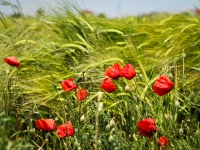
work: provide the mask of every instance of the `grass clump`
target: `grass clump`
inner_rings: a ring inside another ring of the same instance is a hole
[[[199,60],[198,44],[199,16],[188,14],[157,14],[123,18],[109,19],[80,13],[76,14],[67,9],[63,9],[64,13],[57,13],[53,16],[42,15],[37,18],[5,18],[6,29],[1,26],[1,54],[0,59],[10,56],[15,56],[20,62],[20,67],[10,66],[4,62],[0,63],[1,113],[6,118],[12,117],[16,120],[15,124],[9,120],[4,119],[2,128],[5,132],[1,139],[3,143],[16,142],[23,148],[36,149],[117,149],[157,149],[161,147],[157,144],[158,138],[162,136],[170,138],[170,143],[166,147],[172,149],[198,149],[199,145],[199,89]],[[130,81],[122,77],[112,80],[117,89],[109,94],[101,88],[102,81],[107,77],[103,73],[116,62],[125,67],[126,64],[132,64],[137,74]],[[42,118],[55,120],[57,127],[69,121],[72,123],[75,132],[72,137],[65,133],[67,137],[60,138],[57,130],[42,132],[34,122]],[[153,93],[155,81],[163,74],[167,75],[174,85],[173,89],[162,97]],[[152,118],[155,122],[157,131],[149,138],[138,133],[138,122],[146,118]],[[61,82],[72,77],[77,88],[69,92],[64,91]],[[85,99],[80,102],[77,98],[77,91],[83,88],[89,92]],[[8,123],[10,130],[4,129]],[[22,147],[23,142],[27,145]]]

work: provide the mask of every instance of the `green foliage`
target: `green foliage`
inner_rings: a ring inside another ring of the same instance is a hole
[[[2,62],[0,65],[0,88],[1,90],[0,107],[8,115],[16,118],[15,124],[9,120],[9,117],[2,113],[1,117],[3,136],[0,138],[2,143],[12,140],[18,143],[18,139],[22,139],[22,143],[29,143],[23,149],[103,149],[142,149],[158,149],[156,141],[159,136],[165,136],[171,139],[170,149],[197,149],[199,146],[199,132],[200,108],[199,85],[200,81],[199,74],[200,63],[199,46],[199,16],[187,14],[156,14],[133,17],[111,19],[79,13],[75,15],[72,11],[64,9],[62,13],[57,13],[53,16],[42,15],[35,18],[4,18],[1,27],[0,41],[4,41],[0,44],[1,51],[0,60],[9,56],[16,56],[21,64],[20,68],[11,67]],[[117,87],[116,92],[109,94],[104,92],[102,99],[98,99],[98,91],[102,91],[100,85],[104,77],[103,73],[110,66],[119,61],[123,65],[129,63],[133,64],[137,72],[137,76],[132,80],[119,79],[114,81]],[[37,129],[35,121],[41,118],[54,118],[59,125],[70,119],[76,131],[74,136],[60,139],[55,131],[45,133]],[[152,93],[152,85],[160,74],[167,74],[175,84],[174,89],[168,94],[162,97],[159,97]],[[138,121],[147,117],[151,117],[155,119],[159,130],[152,139],[139,137],[136,127]],[[78,102],[74,91],[68,93],[63,91],[59,81],[73,77],[77,85],[88,90],[89,96],[86,100]],[[97,110],[100,102],[104,104],[101,111]],[[10,131],[5,128],[8,123],[10,127]],[[127,85],[129,90],[124,90]],[[86,119],[80,120],[81,116]],[[7,116],[8,120],[4,120]]]
[[[24,150],[28,149],[28,143],[24,143],[24,140],[23,142],[22,138],[17,139],[14,141],[10,140],[8,137],[11,133],[13,126],[13,125],[16,121],[12,118],[7,115],[6,114],[5,112],[1,111],[0,114],[0,128],[1,132],[0,143],[0,149],[8,150],[12,149],[19,150],[23,148]]]

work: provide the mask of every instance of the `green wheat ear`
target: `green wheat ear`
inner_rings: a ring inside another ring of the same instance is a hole
[[[32,45],[36,44],[36,42],[32,40],[22,40],[20,41],[19,41],[15,43],[14,44],[15,47],[19,47],[23,45]]]
[[[46,15],[38,17],[25,17],[20,18],[6,17],[0,12],[1,23],[0,28],[0,48],[1,52],[0,57],[0,129],[1,133],[0,140],[0,149],[50,149],[54,150],[61,149],[116,149],[142,150],[147,149],[158,149],[157,140],[161,135],[171,138],[171,143],[168,149],[198,149],[200,141],[198,137],[199,129],[199,108],[200,100],[199,93],[200,53],[199,48],[200,26],[199,15],[191,14],[169,14],[161,13],[112,19],[99,17],[95,15],[88,16],[80,13],[79,7],[72,7],[65,1],[62,6],[55,6],[52,11],[53,15]],[[114,93],[106,93],[100,86],[104,77],[105,70],[118,61],[122,67],[128,63],[133,65],[137,73],[131,81],[124,78],[112,79],[117,88]],[[50,118],[55,119],[58,126],[69,120],[73,123],[75,130],[75,136],[62,139],[58,136],[57,131],[49,132],[42,132],[35,126],[35,121],[42,118]],[[161,74],[169,75],[175,86],[169,93],[161,97],[154,94],[152,85]],[[154,118],[158,129],[152,138],[141,137],[137,130],[137,122],[144,118]],[[70,92],[65,92],[59,82],[68,78],[73,78],[79,88]],[[9,66],[2,60],[9,56],[16,56],[22,65],[18,68]],[[87,98],[83,101],[79,102],[76,95],[77,89],[85,88],[89,93]],[[98,98],[98,92],[102,92],[101,99]],[[99,104],[103,105],[100,112],[98,108]],[[10,6],[12,3],[3,3]],[[15,118],[14,124],[11,118]],[[85,117],[80,121],[81,116]]]

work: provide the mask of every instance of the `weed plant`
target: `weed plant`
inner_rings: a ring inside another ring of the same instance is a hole
[[[180,14],[154,14],[111,19],[84,13],[68,6],[60,8],[61,12],[54,11],[54,16],[44,15],[33,18],[28,17],[14,18],[1,16],[0,35],[1,60],[0,67],[0,107],[1,133],[0,142],[4,149],[20,149],[73,150],[101,149],[122,150],[152,150],[159,149],[157,141],[160,136],[170,137],[170,145],[165,149],[178,150],[197,150],[200,146],[199,130],[200,112],[200,93],[199,89],[200,59],[199,43],[200,31],[200,21],[198,15],[184,13]],[[100,88],[106,69],[117,62],[123,66],[130,63],[135,67],[137,75],[131,81],[121,78],[114,80],[117,90],[110,94]],[[50,118],[55,119],[57,124],[62,124],[70,120],[75,128],[75,135],[64,138],[60,138],[55,131],[44,132],[38,129],[35,123],[40,118]],[[157,78],[163,74],[168,75],[175,87],[167,94],[163,96],[157,96],[153,91],[152,87]],[[137,124],[141,119],[150,117],[154,119],[158,130],[152,138],[142,137],[138,134]],[[76,91],[66,92],[62,89],[60,82],[68,78],[73,78],[77,86],[87,89],[89,96],[81,102],[77,100]],[[22,63],[19,68],[9,66],[2,60],[9,56],[15,56]],[[15,119],[15,124],[11,118]]]

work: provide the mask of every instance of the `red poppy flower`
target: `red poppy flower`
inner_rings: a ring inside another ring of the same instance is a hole
[[[4,58],[4,60],[8,65],[13,66],[19,67],[20,66],[20,62],[17,60],[15,56],[11,56],[11,57]]]
[[[68,122],[63,124],[59,126],[58,125],[57,133],[61,139],[62,138],[69,136],[73,136],[75,131],[74,130],[74,129],[71,122],[69,120]]]
[[[153,136],[153,132],[156,132],[157,129],[155,125],[155,121],[154,120],[150,118],[145,118],[147,119],[143,119],[137,123],[137,129],[140,135],[143,136],[147,137],[151,137]]]
[[[61,87],[62,85],[63,90],[69,92],[77,88],[77,86],[75,84],[73,79],[72,78],[68,78],[70,79],[64,80],[61,82]]]
[[[163,136],[161,137],[157,140],[157,142],[161,149],[164,149],[170,145],[170,139]]]
[[[106,92],[111,93],[115,91],[116,89],[116,87],[111,78],[105,78],[102,83],[101,86],[101,88],[105,90]]]
[[[173,89],[174,83],[165,75],[163,75],[159,77],[156,81],[153,86],[153,93],[155,93],[160,96],[162,96],[166,94],[171,91],[172,87]]]
[[[52,131],[56,129],[56,123],[54,119],[40,119],[35,122],[37,127],[39,127],[37,128],[43,131]]]
[[[113,79],[116,79],[120,77],[121,67],[119,63],[117,63],[107,69],[105,73],[103,74],[107,76],[108,76]]]
[[[129,80],[130,80],[134,77],[136,76],[136,72],[133,66],[131,65],[133,64],[128,64],[124,66],[121,71],[120,76],[125,78]]]
[[[87,98],[88,94],[88,92],[83,88],[79,90],[76,92],[76,93],[78,100],[81,101]]]

